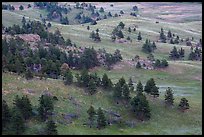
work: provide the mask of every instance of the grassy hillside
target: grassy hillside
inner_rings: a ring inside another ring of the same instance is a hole
[[[32,105],[36,107],[38,104],[38,100],[43,91],[47,89],[55,96],[59,99],[55,104],[55,109],[54,111],[56,115],[55,119],[57,126],[58,133],[63,135],[70,134],[144,134],[142,135],[151,134],[202,134],[202,61],[188,61],[187,59],[190,51],[190,47],[186,46],[185,42],[178,45],[160,43],[156,42],[157,48],[154,53],[155,58],[163,59],[167,59],[169,63],[169,67],[162,70],[151,70],[137,69],[128,63],[136,54],[143,58],[148,56],[141,51],[143,44],[147,38],[154,42],[158,40],[161,27],[164,28],[165,34],[170,29],[172,33],[184,39],[194,37],[194,42],[198,42],[202,35],[202,19],[200,19],[200,4],[195,3],[189,9],[194,15],[189,15],[185,12],[179,13],[179,5],[182,11],[187,7],[189,7],[189,3],[167,3],[165,6],[169,9],[170,6],[177,7],[177,11],[171,11],[174,16],[183,14],[183,18],[177,20],[163,16],[165,9],[162,9],[162,6],[155,10],[155,3],[140,3],[113,3],[114,7],[110,7],[110,3],[95,3],[97,8],[103,7],[107,11],[115,12],[119,13],[118,8],[123,9],[126,15],[116,18],[111,18],[99,21],[93,26],[88,23],[83,25],[63,25],[52,22],[52,27],[48,30],[53,32],[58,28],[65,39],[69,38],[78,46],[84,47],[105,48],[107,52],[113,53],[116,49],[120,50],[123,58],[122,62],[116,64],[113,69],[109,71],[103,68],[94,68],[89,72],[96,72],[101,77],[105,72],[115,84],[122,76],[127,80],[131,77],[135,86],[140,79],[144,86],[149,78],[154,78],[160,92],[160,96],[157,100],[147,96],[150,105],[152,116],[150,120],[143,123],[136,120],[132,113],[123,106],[118,106],[112,99],[112,92],[99,89],[95,95],[91,96],[87,95],[82,88],[76,87],[75,85],[65,86],[62,80],[56,80],[52,79],[42,80],[35,78],[32,80],[26,80],[22,77],[15,74],[3,73],[2,78],[2,98],[8,102],[9,106],[13,106],[12,102],[16,94],[20,95],[27,94],[31,101]],[[101,107],[107,110],[112,110],[121,114],[126,121],[138,121],[135,128],[126,127],[110,126],[102,130],[91,129],[83,125],[86,121],[88,116],[87,111],[91,104],[96,108]],[[40,14],[46,16],[46,11],[32,8],[21,11],[2,11],[2,24],[5,26],[10,26],[14,24],[20,24],[23,16],[31,20],[40,20]],[[114,27],[118,25],[121,20],[125,25],[123,32],[126,39],[129,35],[133,42],[122,43],[112,42],[110,36]],[[175,100],[175,107],[171,109],[164,108],[164,93],[168,86],[173,89]],[[179,49],[181,47],[185,49],[185,57],[183,61],[173,61],[169,60],[169,51],[175,46]],[[28,129],[24,134],[37,134],[40,129],[46,125],[33,120],[28,123]],[[189,100],[190,108],[185,114],[177,110],[178,103],[183,96]],[[65,120],[61,116],[67,113],[80,113],[80,118],[75,120],[70,124],[64,124]],[[101,39],[101,42],[97,43],[93,42],[89,37],[90,33],[98,28]],[[134,4],[139,6],[141,17],[134,17],[129,15]],[[132,27],[138,25],[136,32],[128,33],[128,27]],[[141,42],[136,40],[140,30],[143,38]],[[78,106],[72,101],[68,97],[76,98]],[[165,19],[159,19],[159,23],[155,23],[160,15]],[[32,94],[28,93],[27,90],[33,90]],[[89,24],[91,30],[86,30]],[[132,92],[131,97],[136,96]],[[29,3],[19,3],[26,5]],[[186,21],[188,17],[190,20]],[[9,3],[19,5],[15,3]]]

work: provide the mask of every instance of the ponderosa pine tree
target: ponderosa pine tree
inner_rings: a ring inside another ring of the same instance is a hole
[[[129,26],[128,31],[130,34],[131,32],[131,28]]]
[[[95,94],[97,90],[96,84],[94,79],[91,79],[88,84],[88,91],[90,94],[91,95]]]
[[[151,116],[149,104],[144,94],[140,92],[131,100],[131,103],[132,109],[136,116],[136,118],[143,121],[144,120],[149,120]]]
[[[114,95],[113,96],[118,99],[120,99],[122,96],[122,87],[120,82],[116,83],[116,85],[114,87]]]
[[[178,108],[179,106],[179,109],[183,112],[188,109],[189,109],[189,104],[187,99],[185,98],[181,98],[180,102]]]
[[[145,88],[144,86],[144,90],[147,94],[151,94],[152,90],[152,88],[156,86],[155,82],[153,78],[150,78],[146,83]]]
[[[23,118],[21,113],[19,109],[15,107],[12,109],[11,125],[11,131],[15,133],[14,134],[18,135],[22,135],[25,130],[25,126]]]
[[[123,29],[124,29],[125,24],[122,22],[120,22],[118,26],[122,27],[120,28]]]
[[[176,47],[174,46],[172,50],[172,52],[171,50],[169,55],[170,59],[174,59],[174,60],[179,58],[179,54]]]
[[[158,91],[159,88],[155,86],[153,86],[151,90],[151,93],[149,93],[155,97],[153,98],[158,97],[159,97],[159,89]]]
[[[112,82],[111,81],[108,77],[106,73],[105,72],[102,78],[101,84],[104,89],[110,89],[112,86]]]
[[[166,43],[166,35],[164,33],[163,28],[161,28],[160,37],[161,42]]]
[[[167,36],[168,38],[172,38],[172,34],[170,30],[169,29]]]
[[[130,98],[130,91],[128,85],[125,83],[122,87],[122,93],[123,97],[127,102]]]
[[[136,65],[136,68],[141,68],[141,65],[139,60]]]
[[[128,83],[129,88],[130,92],[133,92],[134,90],[133,82],[131,77],[130,76]]]
[[[165,104],[169,106],[172,106],[174,102],[174,99],[172,90],[169,86],[166,90],[165,97]]]
[[[10,122],[11,116],[11,112],[7,103],[4,99],[2,102],[2,129],[3,131],[6,127],[7,129],[7,126]]]
[[[183,58],[185,53],[184,49],[181,47],[181,49],[179,49],[178,53],[180,58]]]
[[[140,40],[142,40],[141,32],[139,32],[137,39]]]
[[[89,116],[88,119],[89,119],[89,123],[90,129],[94,124],[94,122],[96,113],[93,106],[91,105],[87,112]]]
[[[70,70],[66,70],[68,71],[65,73],[65,79],[64,83],[65,85],[69,85],[72,84],[73,80],[73,76],[71,71]]]
[[[46,124],[46,135],[57,135],[58,134],[57,129],[57,127],[54,121],[52,120],[48,120]]]
[[[107,125],[105,116],[102,109],[101,108],[100,106],[97,112],[98,117],[97,118],[97,128],[100,129],[107,127],[105,126]]]
[[[49,114],[54,110],[54,106],[52,97],[45,95],[41,95],[41,97],[39,99],[39,105],[38,110],[40,118],[42,121],[46,121],[48,117],[48,113]]]
[[[140,80],[137,85],[136,90],[137,94],[144,92],[143,91],[143,86]]]

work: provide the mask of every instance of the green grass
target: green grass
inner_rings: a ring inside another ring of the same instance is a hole
[[[64,85],[62,80],[55,80],[51,79],[43,80],[34,79],[28,81],[17,75],[13,74],[3,73],[2,78],[2,98],[6,100],[11,107],[15,95],[25,95],[24,90],[31,89],[35,91],[34,95],[27,94],[31,100],[32,104],[35,108],[38,104],[38,100],[42,92],[48,88],[53,95],[57,96],[59,100],[55,104],[55,113],[57,113],[56,121],[62,120],[61,113],[80,113],[81,117],[68,125],[57,123],[57,127],[58,133],[63,135],[70,134],[138,134],[155,134],[202,134],[202,61],[187,61],[187,58],[190,51],[190,47],[185,46],[185,43],[174,45],[166,43],[160,43],[156,42],[157,48],[154,53],[155,58],[161,59],[166,58],[169,63],[169,67],[162,71],[156,70],[151,70],[137,69],[126,64],[125,61],[132,59],[135,55],[139,55],[142,59],[148,56],[140,50],[146,38],[150,39],[152,41],[158,40],[161,27],[163,27],[166,34],[169,29],[181,38],[194,37],[194,42],[198,42],[202,35],[202,21],[195,21],[198,19],[190,16],[189,19],[193,19],[193,21],[180,23],[172,22],[167,22],[167,20],[160,20],[158,25],[154,22],[157,20],[155,15],[159,15],[162,13],[153,12],[150,14],[139,12],[142,16],[136,18],[128,15],[132,7],[135,3],[130,4],[124,3],[114,3],[114,7],[110,7],[108,3],[102,3],[107,6],[105,10],[119,13],[118,8],[123,8],[126,15],[116,18],[111,18],[104,20],[98,21],[98,24],[93,26],[88,23],[83,25],[63,25],[53,22],[49,31],[53,32],[58,28],[65,39],[70,38],[78,46],[84,47],[105,48],[107,52],[113,53],[116,49],[120,49],[124,61],[115,65],[123,65],[122,69],[113,69],[109,71],[103,68],[98,68],[90,71],[95,72],[101,77],[105,72],[114,84],[123,76],[127,82],[130,76],[135,84],[140,80],[144,86],[149,78],[154,78],[160,92],[160,97],[154,101],[151,97],[147,97],[149,101],[152,115],[151,119],[143,123],[138,122],[135,128],[122,127],[122,129],[116,125],[110,126],[103,130],[91,129],[88,127],[82,125],[87,119],[87,110],[91,104],[96,108],[101,107],[105,109],[110,109],[122,114],[125,120],[135,120],[135,117],[123,106],[117,106],[112,99],[112,92],[110,91],[105,92],[98,88],[99,92],[92,96],[86,95],[83,89],[75,86],[76,85],[66,86]],[[10,26],[14,24],[21,24],[22,17],[30,18],[30,20],[40,20],[40,14],[45,17],[47,13],[43,10],[34,9],[30,9],[25,11],[17,11],[13,12],[9,11],[2,11],[2,24],[5,26]],[[110,37],[111,33],[114,27],[118,25],[120,21],[125,22],[125,28],[123,31],[125,37],[130,36],[134,42],[131,43],[112,43]],[[172,87],[175,97],[175,107],[171,109],[165,108],[163,103],[165,90],[168,86]],[[172,61],[168,59],[169,52],[173,47],[176,46],[178,50],[181,47],[185,49],[185,56],[184,61]],[[38,130],[44,128],[44,124],[31,120],[25,134],[37,134]],[[178,103],[182,97],[186,97],[189,101],[190,105],[190,109],[186,113],[182,113],[177,110]],[[99,30],[99,34],[101,37],[101,42],[97,43],[93,42],[89,37],[89,34],[98,28]],[[71,101],[66,98],[71,96],[78,100],[81,107],[77,108]],[[136,32],[128,33],[128,27],[132,27],[134,25],[138,25]],[[139,31],[141,31],[143,39],[139,43],[136,39]],[[90,26],[90,30],[86,30],[88,25]],[[144,3],[138,3],[139,7]],[[187,2],[182,4],[189,6]],[[73,9],[72,13],[79,12],[74,10]],[[100,8],[99,4],[96,8]],[[136,94],[132,93],[133,97]]]

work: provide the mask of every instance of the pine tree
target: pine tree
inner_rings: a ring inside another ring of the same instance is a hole
[[[130,76],[128,84],[130,91],[131,92],[135,91],[134,90],[133,82],[131,77]]]
[[[93,126],[95,118],[96,113],[93,106],[90,106],[90,107],[87,112],[89,116],[88,118],[90,123],[89,122],[90,128]]]
[[[128,31],[130,34],[131,32],[131,28],[129,26]]]
[[[114,97],[117,98],[121,98],[122,96],[122,87],[119,81],[118,84],[117,82],[114,88]]]
[[[122,87],[126,82],[124,78],[125,77],[123,77],[119,79],[119,82]]]
[[[14,107],[12,110],[11,125],[11,130],[17,135],[21,135],[25,130],[25,126],[22,115],[18,108]]]
[[[7,103],[4,99],[2,102],[2,129],[5,129],[10,122],[11,117],[11,113],[8,105],[7,104]]]
[[[151,93],[149,93],[155,97],[153,98],[158,97],[159,97],[159,89],[158,91],[159,88],[155,86],[153,86],[151,90]]]
[[[51,113],[53,111],[54,107],[53,101],[51,97],[46,95],[41,95],[41,97],[39,99],[39,105],[38,110],[40,118],[43,122],[44,121],[49,117],[47,117],[49,113]]]
[[[107,125],[105,116],[101,108],[100,106],[97,112],[98,117],[97,118],[97,125],[98,129],[105,128],[106,126]]]
[[[124,99],[128,101],[130,98],[130,92],[127,84],[125,83],[122,88],[122,92]]]
[[[140,40],[142,40],[141,33],[142,32],[139,32],[138,37],[137,39]]]
[[[153,52],[156,48],[157,49],[155,42],[153,40],[152,47],[151,45]]]
[[[181,100],[179,104],[179,109],[183,112],[188,109],[189,109],[189,104],[187,99],[185,98],[181,98]]]
[[[169,29],[167,36],[168,38],[172,38],[172,35],[170,30]]]
[[[107,89],[112,87],[112,83],[110,79],[108,77],[106,73],[104,73],[101,83],[101,84],[103,87],[103,88]]]
[[[179,54],[176,47],[174,46],[171,52],[170,53],[169,57],[172,59],[174,59],[174,60],[179,58]]]
[[[150,78],[146,83],[145,88],[144,86],[144,91],[148,94],[150,94],[152,90],[152,89],[155,85],[154,79],[152,78]]]
[[[118,26],[120,26],[123,30],[125,25],[123,22],[122,22],[120,22]]]
[[[182,57],[183,59],[185,52],[183,48],[182,50],[182,46],[181,48],[178,52],[178,53],[181,59]]]
[[[157,58],[154,64],[154,67],[159,68],[161,65],[159,58],[158,60]]]
[[[161,62],[161,67],[163,68],[168,66],[168,63],[166,59],[162,59]]]
[[[48,122],[46,124],[46,135],[57,135],[58,134],[57,131],[57,127],[53,120],[48,120]]]
[[[87,26],[87,30],[90,30],[90,28],[91,27]]]
[[[28,80],[33,78],[33,74],[30,69],[27,69],[25,73],[25,78]]]
[[[131,104],[133,112],[136,114],[137,119],[141,120],[150,119],[151,116],[149,104],[145,96],[146,95],[142,95],[144,94],[140,92],[141,93],[139,93],[132,99]]]
[[[21,4],[19,7],[19,10],[24,10],[24,8]]]
[[[22,22],[21,20],[22,24],[24,24],[26,23],[26,20],[24,16],[23,15]]]
[[[22,108],[19,108],[21,112],[23,117],[25,120],[29,119],[32,115],[32,106],[30,101],[27,95],[26,96],[24,95],[21,99],[22,106],[21,104]]]
[[[171,88],[169,86],[166,90],[165,97],[165,104],[169,106],[172,106],[174,102],[173,93]]]
[[[139,61],[138,61],[136,65],[136,68],[141,68],[141,65]]]
[[[92,94],[96,93],[97,90],[95,81],[93,80],[95,79],[91,79],[88,84],[88,90],[91,95],[94,95]]]
[[[143,86],[141,82],[142,81],[139,81],[136,88],[136,92],[138,93],[142,93],[143,91]]]
[[[161,42],[166,43],[166,35],[164,33],[163,28],[161,28],[160,37]]]
[[[64,83],[65,85],[69,85],[72,84],[73,80],[73,76],[71,71],[69,69],[65,74],[65,79]]]
[[[99,11],[100,12],[104,12],[104,10],[102,6]]]

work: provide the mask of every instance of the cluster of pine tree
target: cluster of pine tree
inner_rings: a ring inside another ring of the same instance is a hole
[[[195,47],[193,52],[193,48],[191,48],[191,51],[189,55],[188,60],[202,60],[202,48]]]
[[[96,126],[98,129],[102,129],[106,127],[107,125],[107,121],[104,113],[102,109],[101,108],[100,106],[97,111],[97,113],[92,105],[91,107],[90,105],[90,107],[87,112],[89,116],[88,119],[88,121],[89,119],[88,124],[90,127],[91,129],[94,125],[95,127],[95,120],[97,120]]]
[[[184,56],[185,52],[183,48],[182,48],[178,51],[177,52],[177,48],[174,46],[172,50],[173,51],[170,51],[169,57],[171,58],[169,59],[174,59],[174,60],[178,59],[182,59]]]
[[[100,42],[101,40],[100,36],[99,35],[99,29],[97,29],[96,32],[92,31],[90,35],[90,38],[96,42]]]
[[[150,53],[154,51],[156,49],[156,45],[154,41],[151,43],[150,40],[146,39],[146,40],[142,47],[142,51],[146,53]]]
[[[54,107],[53,102],[53,98],[49,96],[45,95],[40,96],[39,105],[37,109],[38,112],[37,115],[34,113],[35,109],[31,104],[31,102],[27,95],[26,97],[25,95],[20,98],[17,94],[14,100],[14,104],[13,108],[10,108],[5,100],[2,101],[2,128],[3,134],[14,135],[23,135],[26,130],[27,129],[26,124],[32,117],[32,119],[34,118],[37,120],[43,121],[49,120],[46,122],[46,126],[42,134],[51,135],[56,135],[57,133],[57,131],[55,123],[51,120],[49,118],[51,112],[52,114]]]

